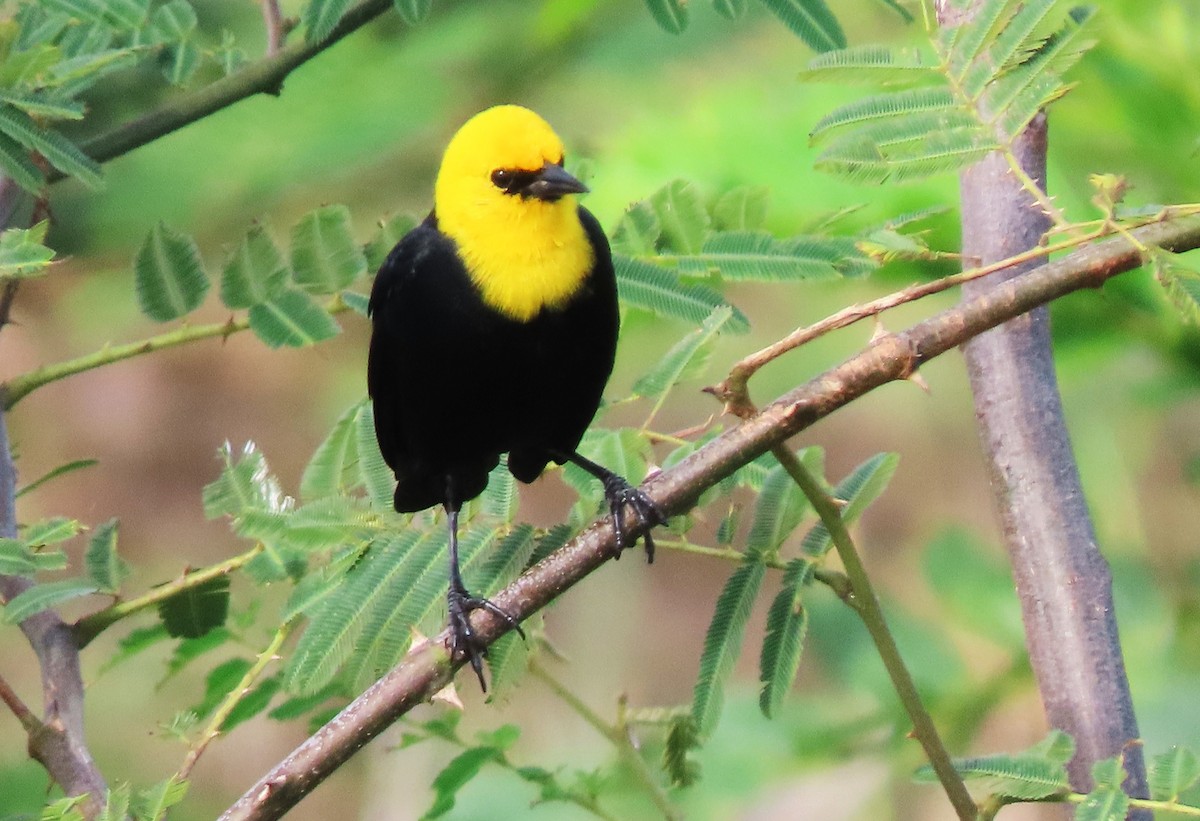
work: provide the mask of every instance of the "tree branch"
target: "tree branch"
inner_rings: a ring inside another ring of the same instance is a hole
[[[790,392],[677,465],[649,480],[643,488],[667,515],[680,513],[693,505],[703,491],[748,462],[837,409],[884,384],[909,377],[922,364],[986,330],[1074,290],[1101,285],[1107,279],[1141,264],[1141,254],[1124,239],[1115,237],[983,292],[901,333],[882,335],[857,355]],[[462,662],[449,659],[449,633],[445,631],[410,651],[406,658],[270,771],[224,813],[223,821],[258,821],[279,818],[392,722],[445,686]],[[522,620],[545,606],[612,557],[616,542],[611,524],[606,518],[530,569],[494,598],[497,605]],[[1158,224],[1135,232],[1139,242],[1178,251],[1200,246],[1200,218]],[[472,623],[481,640],[492,642],[506,631],[508,625],[485,612],[476,613]]]
[[[392,0],[365,0],[348,11],[326,39],[317,43],[297,42],[251,64],[231,75],[190,93],[171,98],[158,108],[85,142],[81,148],[95,161],[102,163],[120,156],[244,99],[259,94],[278,95],[287,76],[298,67],[391,8]],[[64,178],[60,171],[52,171],[47,177],[51,183]]]
[[[36,655],[40,664],[44,704],[43,719],[29,734],[28,745],[31,756],[40,762],[68,795],[89,795],[82,808],[88,818],[93,817],[103,808],[107,789],[104,779],[92,758],[85,742],[83,709],[84,697],[78,651],[71,629],[51,610],[45,610],[24,620],[20,626]],[[12,460],[3,411],[0,409],[0,538],[16,538],[18,534],[15,504],[16,473]],[[0,602],[6,603],[33,585],[27,577],[0,576]]]

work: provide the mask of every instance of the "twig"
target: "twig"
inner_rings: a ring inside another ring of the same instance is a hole
[[[961,821],[975,821],[977,808],[955,768],[936,728],[923,703],[891,633],[868,575],[835,501],[786,445],[780,443],[771,452],[800,488],[825,526],[846,570],[853,596],[848,602],[858,614],[871,637],[896,691],[913,725],[913,735],[923,747],[936,774]]]
[[[122,619],[167,600],[184,590],[198,586],[225,575],[246,564],[262,552],[264,548],[260,543],[250,550],[213,565],[193,571],[186,571],[177,579],[156,587],[139,597],[114,604],[80,619],[71,627],[80,650],[86,646],[104,630]]]
[[[632,739],[628,725],[624,719],[625,701],[623,696],[618,706],[618,722],[610,725],[534,658],[529,662],[530,673],[543,682],[553,693],[602,736],[615,746],[620,757],[625,762],[663,816],[667,821],[682,821],[682,814],[670,801],[641,756]]]
[[[72,359],[44,366],[13,378],[3,385],[3,408],[9,409],[31,392],[50,383],[93,369],[160,350],[212,338],[225,338],[250,328],[249,318],[244,316],[239,318],[232,317],[225,322],[193,326],[186,325],[136,342],[104,347],[97,351]],[[349,310],[345,302],[336,294],[324,307],[329,313],[336,314]]]
[[[720,559],[735,564],[743,564],[746,558],[745,554],[732,548],[713,548],[679,540],[655,538],[655,546],[684,553]],[[813,570],[813,578],[827,586],[843,600],[848,600],[852,593],[848,578],[843,573],[818,567]],[[768,568],[782,571],[787,569],[789,563],[776,557],[763,557],[759,560]]]
[[[260,0],[266,35],[266,54],[273,57],[280,51],[286,31],[278,0]]]
[[[920,365],[992,327],[1075,290],[1095,286],[1137,265],[1141,256],[1123,240],[1114,239],[1086,248],[944,311],[903,332],[880,336],[865,350],[779,398],[765,409],[644,484],[643,491],[669,516],[690,508],[704,491],[745,464],[839,408],[889,382],[906,378]],[[262,821],[279,818],[395,720],[442,689],[463,661],[449,658],[449,633],[445,631],[410,651],[402,661],[267,773],[221,816],[224,821]],[[521,621],[530,616],[613,557],[617,540],[607,517],[534,566],[493,598],[497,605]],[[1140,241],[1178,251],[1200,247],[1200,218],[1149,226],[1137,234]],[[508,631],[507,623],[481,611],[471,621],[479,640],[489,644]]]
[[[0,675],[0,700],[6,704],[28,734],[40,732],[43,726],[41,722],[24,703],[4,678]]]
[[[254,683],[270,663],[278,658],[278,652],[296,624],[294,619],[287,622],[278,629],[265,649],[260,653],[255,662],[217,708],[197,743],[191,748],[177,774],[179,780],[186,780],[200,757],[212,741],[220,735],[223,725],[233,711],[249,692]]]

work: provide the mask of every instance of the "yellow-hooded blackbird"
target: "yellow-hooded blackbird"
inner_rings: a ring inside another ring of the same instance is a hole
[[[533,482],[550,462],[573,462],[602,481],[620,543],[626,504],[635,512],[651,561],[654,549],[648,530],[663,518],[651,500],[619,476],[578,454],[577,447],[598,407],[614,361],[619,322],[616,285],[609,245],[596,219],[575,200],[587,187],[563,169],[563,143],[543,119],[523,107],[508,105],[487,109],[466,122],[448,144],[436,181],[433,212],[392,249],[374,281],[369,307],[373,325],[367,369],[379,447],[398,482],[394,499],[396,511],[413,513],[441,503],[449,517],[450,580],[448,606],[453,654],[467,657],[486,690],[481,665],[486,648],[471,629],[469,613],[486,608],[520,631],[514,619],[490,601],[468,594],[459,573],[456,518],[463,503],[483,493],[489,473],[507,452],[509,470],[520,482]]]

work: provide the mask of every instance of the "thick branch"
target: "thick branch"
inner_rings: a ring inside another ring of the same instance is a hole
[[[1073,735],[1077,753],[1067,768],[1073,789],[1086,793],[1092,785],[1091,768],[1095,762],[1124,752],[1129,778],[1124,786],[1133,797],[1148,796],[1141,746],[1128,746],[1139,736],[1118,636],[1109,566],[1099,550],[1066,427],[1055,373],[1048,311],[1042,307],[972,340],[964,348],[980,435],[991,476],[992,489],[1021,604],[1029,654],[1049,723]],[[994,154],[962,173],[963,255],[985,264],[1034,247],[1050,225],[1025,185],[1012,176],[1009,159]],[[1045,184],[1046,119],[1040,115],[1013,144],[1014,156],[1034,181]],[[964,300],[990,287],[987,280],[964,285]],[[1001,278],[1020,276],[1023,266],[996,275]],[[1130,819],[1149,819],[1147,812],[1130,812]]]
[[[70,628],[50,609],[25,619],[20,625],[40,663],[45,711],[40,724],[29,734],[28,745],[31,756],[38,760],[68,795],[90,795],[83,808],[88,818],[95,816],[102,809],[107,786],[85,744],[83,707],[84,695],[77,648]],[[0,409],[0,538],[17,538],[15,502],[16,476],[8,440],[3,411]],[[31,586],[32,582],[24,577],[0,576],[0,601],[7,602]]]
[[[665,513],[676,514],[690,508],[706,488],[826,415],[883,384],[910,376],[922,363],[999,324],[1072,291],[1101,285],[1106,279],[1140,265],[1140,254],[1124,239],[1112,239],[1035,270],[1018,280],[1005,282],[901,333],[881,336],[859,354],[792,391],[669,470],[650,480],[644,488]],[[392,722],[446,685],[459,663],[449,661],[447,631],[411,651],[406,658],[268,773],[221,816],[224,821],[244,821],[279,818]],[[616,543],[611,525],[606,518],[531,569],[493,599],[504,610],[522,620],[548,604],[611,557]],[[1156,225],[1136,232],[1140,242],[1182,251],[1200,246],[1200,218]],[[472,621],[479,636],[490,643],[504,633],[507,626],[484,611]]]

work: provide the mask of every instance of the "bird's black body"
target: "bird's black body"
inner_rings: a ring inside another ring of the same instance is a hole
[[[619,325],[616,284],[608,244],[596,219],[580,206],[579,215],[594,253],[594,265],[580,288],[561,309],[544,309],[527,322],[508,318],[485,303],[464,266],[453,240],[438,230],[436,215],[432,214],[393,249],[377,275],[369,302],[374,328],[368,362],[368,388],[373,399],[376,430],[382,454],[398,478],[394,507],[404,513],[446,503],[448,481],[458,504],[480,495],[501,454],[508,453],[508,469],[522,482],[533,482],[551,460],[562,461],[574,452],[597,409],[613,365]]]

